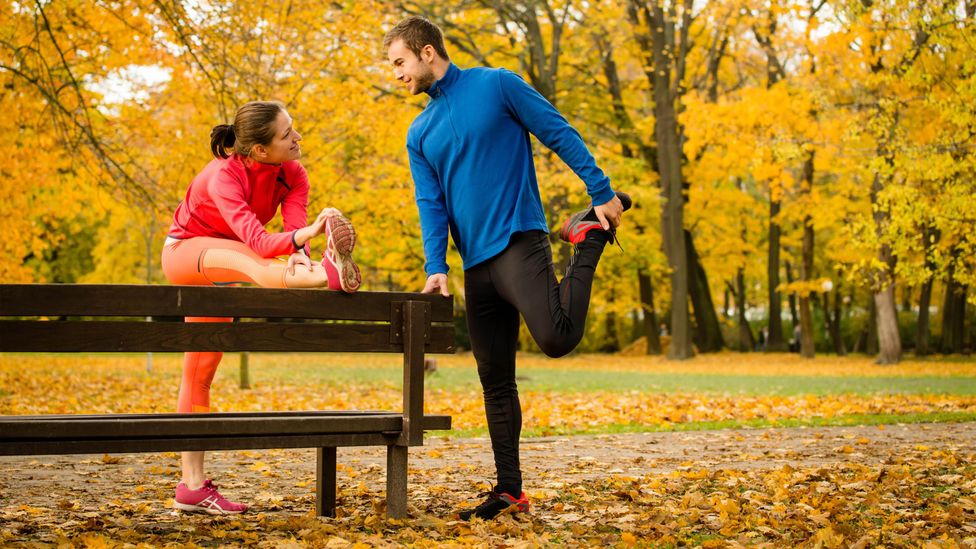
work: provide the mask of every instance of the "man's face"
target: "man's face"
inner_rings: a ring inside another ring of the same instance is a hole
[[[401,38],[391,43],[388,52],[388,58],[393,68],[395,78],[404,84],[407,89],[413,96],[427,91],[432,86],[436,79],[430,64],[433,59],[433,49],[430,45],[421,51],[421,56],[417,56],[407,47]]]

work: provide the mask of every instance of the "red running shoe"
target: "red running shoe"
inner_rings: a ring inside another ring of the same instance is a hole
[[[245,512],[249,505],[227,501],[217,490],[217,486],[208,478],[199,490],[190,490],[182,481],[176,486],[174,508],[183,511],[205,513],[214,515],[233,514],[239,514]]]
[[[352,293],[358,290],[361,284],[361,272],[351,257],[356,241],[356,232],[351,222],[343,216],[333,216],[326,221],[326,233],[328,240],[322,263],[328,274],[329,289],[340,290],[348,293]]]
[[[574,245],[580,244],[591,230],[604,231],[595,213],[592,204],[590,207],[574,214],[569,217],[560,231],[560,237],[561,239]],[[628,194],[621,192],[615,192],[616,196],[622,202],[624,212],[628,210],[632,207],[632,200]],[[611,226],[610,230],[604,232],[608,233],[610,243],[615,242],[616,232],[616,228]]]
[[[503,512],[510,509],[514,512],[521,512],[528,513],[530,508],[529,500],[523,491],[518,499],[505,492],[496,492],[494,488],[492,491],[482,494],[482,496],[487,496],[487,499],[476,507],[463,510],[458,513],[459,518],[463,520],[470,520],[473,516],[486,520],[492,519]]]

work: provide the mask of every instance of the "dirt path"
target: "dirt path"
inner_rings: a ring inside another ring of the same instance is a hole
[[[706,431],[682,433],[653,433],[541,438],[522,441],[522,458],[526,491],[539,502],[539,513],[546,514],[545,498],[557,496],[565,486],[593,484],[609,477],[640,478],[698,469],[754,471],[858,464],[876,467],[908,456],[936,451],[964,455],[976,449],[976,423]],[[114,525],[106,516],[123,516],[146,536],[179,535],[183,523],[168,509],[179,470],[177,454],[132,454],[111,456],[0,457],[0,542],[49,541]],[[225,494],[252,503],[263,516],[306,516],[314,501],[314,454],[312,450],[218,451],[208,456],[208,470]],[[433,437],[425,447],[411,450],[410,501],[415,516],[445,517],[494,478],[487,439],[447,440]],[[381,448],[343,448],[339,450],[340,517],[375,511],[384,488],[385,450]]]

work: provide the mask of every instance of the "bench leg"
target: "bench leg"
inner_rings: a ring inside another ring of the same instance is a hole
[[[387,455],[387,506],[389,518],[406,518],[407,496],[407,480],[408,446],[389,445]]]
[[[336,447],[319,447],[317,451],[316,480],[316,515],[334,517],[336,506]]]

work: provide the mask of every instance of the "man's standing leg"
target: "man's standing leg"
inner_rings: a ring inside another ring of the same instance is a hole
[[[473,515],[487,520],[514,504],[524,511],[528,511],[528,503],[521,491],[522,481],[519,460],[519,441],[522,419],[515,374],[516,351],[520,319],[518,311],[498,294],[493,283],[489,266],[492,260],[465,271],[465,295],[468,329],[483,391],[487,421],[497,474],[497,485],[486,501],[474,508],[460,511],[460,518],[467,520]]]

